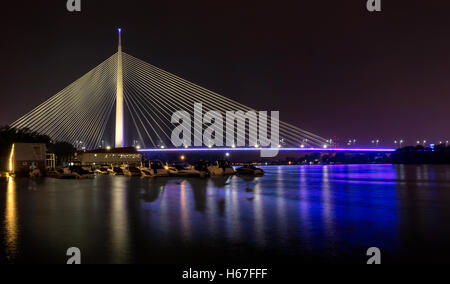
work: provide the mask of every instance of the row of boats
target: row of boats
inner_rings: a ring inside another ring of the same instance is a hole
[[[201,161],[193,164],[170,164],[159,161],[152,161],[145,164],[141,163],[140,166],[124,164],[120,166],[113,166],[115,165],[97,167],[95,169],[83,167],[76,165],[61,169],[50,174],[50,176],[63,179],[79,179],[92,178],[96,175],[108,175],[115,176],[119,175],[130,176],[137,176],[145,178],[166,177],[196,177],[203,178],[212,176],[245,175],[250,175],[259,176],[264,174],[263,170],[252,165],[247,165],[235,168],[227,161],[217,161],[213,163]]]

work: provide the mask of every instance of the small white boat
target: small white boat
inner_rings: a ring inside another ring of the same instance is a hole
[[[141,176],[145,178],[153,178],[154,176],[154,174],[152,170],[147,168],[142,168],[140,170],[141,172]]]
[[[149,167],[147,168],[143,166],[140,167],[141,173],[144,171],[145,172],[145,176],[158,177],[168,177],[169,175],[169,167],[158,160],[154,161],[149,162]]]
[[[148,167],[144,166],[144,165],[141,161],[141,165],[137,168],[140,170],[141,174],[142,177],[146,178],[150,178],[154,177],[154,173],[153,170]]]
[[[136,167],[127,165],[128,164],[124,164],[123,166],[122,164],[121,170],[122,170],[124,175],[127,176],[141,176],[142,174],[140,169]]]
[[[178,176],[183,177],[198,177],[203,178],[207,176],[208,174],[208,172],[203,169],[197,167],[192,165],[188,165],[190,166],[186,166],[185,168],[178,171]]]
[[[197,170],[194,165],[184,164],[171,164],[173,165],[166,164],[166,166],[165,166],[169,172],[169,175],[175,177],[204,177],[208,174],[207,173],[206,171]]]
[[[123,170],[119,167],[114,167],[112,164],[111,167],[107,169],[109,170],[108,171],[109,175],[113,175],[114,176],[119,175],[123,175]]]
[[[103,167],[95,169],[94,173],[100,175],[105,175],[109,174],[108,169],[107,167]]]

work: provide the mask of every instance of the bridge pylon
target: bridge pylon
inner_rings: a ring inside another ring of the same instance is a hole
[[[124,140],[124,105],[123,84],[122,61],[121,31],[122,32],[121,28],[118,28],[118,41],[117,64],[117,71],[116,94],[116,111],[115,134],[115,147],[118,148],[125,147]]]

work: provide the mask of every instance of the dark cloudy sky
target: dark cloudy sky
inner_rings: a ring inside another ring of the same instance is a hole
[[[102,1],[82,0],[82,13],[70,13],[65,10],[66,0],[51,1],[8,1],[2,4],[0,21],[2,25],[1,46],[0,91],[1,101],[0,124],[9,124],[116,52],[116,27],[123,27],[124,51],[143,60],[259,110],[279,110],[282,119],[327,138],[336,136],[343,140],[350,138],[368,141],[373,138],[380,138],[387,142],[401,137],[412,143],[417,139],[450,139],[450,32],[449,1],[430,1],[382,0],[383,11],[374,15],[366,11],[365,0],[279,1],[268,2],[264,1]]]

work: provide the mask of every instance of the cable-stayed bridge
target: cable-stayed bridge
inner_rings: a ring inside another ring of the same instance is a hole
[[[17,128],[26,128],[49,136],[55,141],[65,141],[87,150],[112,146],[118,147],[137,146],[151,151],[170,150],[174,148],[171,139],[171,133],[175,126],[171,121],[172,113],[183,110],[194,116],[194,103],[202,103],[204,112],[213,111],[219,112],[225,117],[226,111],[255,111],[251,108],[188,81],[132,56],[122,51],[121,31],[119,28],[119,43],[117,52],[71,84],[10,125]],[[322,149],[331,146],[326,139],[287,123],[279,121],[279,132],[280,144],[276,146],[287,149]],[[249,148],[257,145],[250,145],[250,136],[236,130],[234,137],[243,136]],[[202,131],[192,131],[194,138],[202,135]],[[249,123],[248,130],[259,126]],[[203,121],[199,121],[204,129]]]

